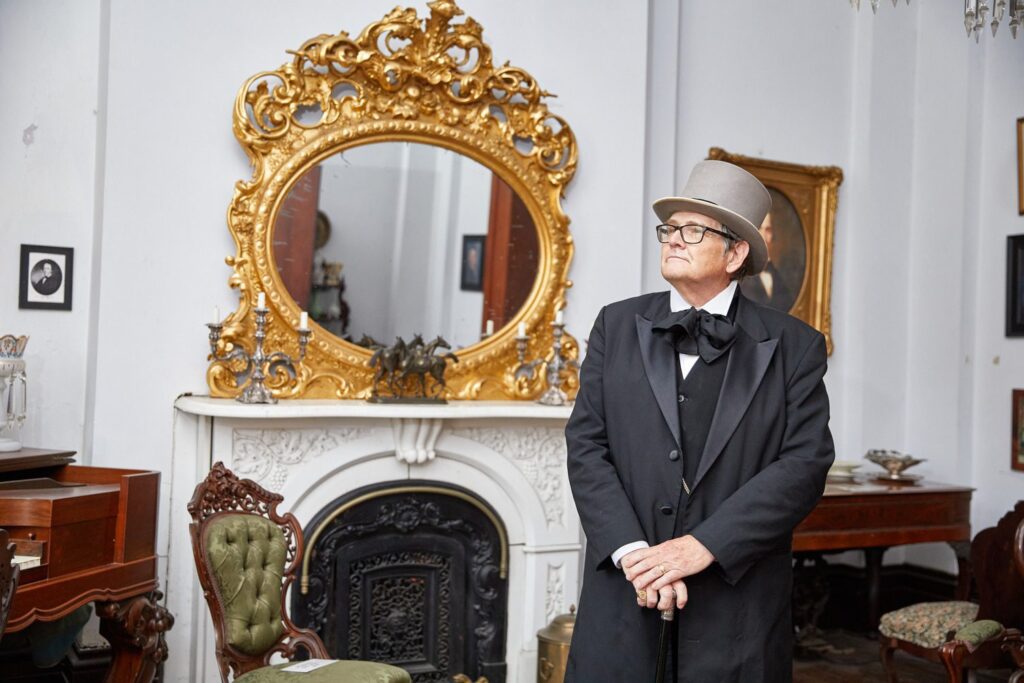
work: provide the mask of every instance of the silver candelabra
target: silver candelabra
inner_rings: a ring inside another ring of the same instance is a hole
[[[278,402],[264,383],[266,377],[283,371],[293,379],[296,377],[295,365],[302,362],[305,356],[311,330],[305,327],[298,329],[300,353],[297,360],[281,351],[265,354],[263,348],[266,337],[266,322],[269,309],[262,305],[253,308],[256,318],[255,349],[251,354],[237,345],[227,355],[221,355],[217,347],[223,327],[223,322],[208,323],[211,352],[213,359],[228,364],[234,361],[240,361],[246,364],[242,370],[233,372],[237,388],[249,383],[236,400],[248,404],[264,404]]]
[[[561,387],[561,372],[567,368],[578,368],[580,364],[576,360],[565,358],[562,352],[562,339],[565,324],[557,319],[552,323],[553,343],[551,361],[540,358],[530,361],[526,361],[526,355],[528,339],[528,335],[520,335],[516,337],[518,361],[514,374],[516,379],[532,377],[540,365],[546,365],[546,377],[548,388],[537,401],[542,404],[557,406],[567,405],[568,401],[567,395]]]

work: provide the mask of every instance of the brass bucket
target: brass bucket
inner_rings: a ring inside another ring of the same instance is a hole
[[[563,683],[566,672],[569,651],[575,620],[575,606],[572,605],[569,613],[556,616],[549,625],[537,632],[538,644],[538,650],[537,683]]]

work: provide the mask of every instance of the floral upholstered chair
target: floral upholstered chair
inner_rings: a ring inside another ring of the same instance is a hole
[[[882,615],[879,626],[882,660],[889,683],[897,683],[898,679],[893,668],[893,656],[896,649],[943,664],[952,683],[960,682],[964,669],[1010,668],[1017,657],[1024,657],[1024,638],[1019,629],[1024,627],[1024,573],[1019,571],[1014,558],[1024,550],[1014,546],[1024,542],[1024,500],[1020,502],[995,525],[976,534],[971,546],[971,570],[979,601],[975,603],[964,600],[916,604]]]
[[[190,530],[197,571],[214,623],[216,635],[216,654],[223,682],[229,681],[229,669],[237,683],[266,683],[298,680],[294,674],[280,671],[292,662],[270,666],[270,659],[276,653],[290,660],[302,649],[312,658],[326,659],[330,656],[316,632],[296,627],[287,616],[284,601],[302,554],[301,528],[293,514],[278,514],[276,507],[284,499],[249,480],[240,480],[219,461],[197,487],[187,507],[193,519]],[[384,664],[356,661],[338,661],[299,676],[301,683],[345,682],[350,683],[412,683],[409,674],[402,669]]]

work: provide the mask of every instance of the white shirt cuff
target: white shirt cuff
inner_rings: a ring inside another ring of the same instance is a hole
[[[638,549],[644,548],[648,548],[649,544],[645,541],[636,541],[622,546],[612,553],[611,558],[615,566],[618,568],[620,567],[620,560],[626,555]]]

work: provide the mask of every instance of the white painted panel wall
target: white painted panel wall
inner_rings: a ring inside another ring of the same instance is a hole
[[[0,88],[4,101],[0,113],[0,334],[30,335],[25,357],[28,377],[28,417],[20,436],[26,445],[87,451],[83,438],[87,401],[87,380],[89,320],[96,313],[92,305],[95,195],[101,32],[101,3],[97,0],[49,0],[42,2],[0,1]],[[18,278],[22,243],[74,248],[72,311],[18,310]]]
[[[973,368],[974,384],[970,447],[972,483],[977,489],[974,516],[976,526],[994,523],[1016,501],[1024,498],[1024,472],[1010,470],[1011,420],[1011,390],[1024,388],[1024,338],[1005,338],[1004,329],[1006,278],[1006,236],[1024,234],[1024,216],[1018,215],[1015,192],[1016,174],[1015,120],[1024,115],[1024,47],[1018,38],[1017,44],[1007,40],[987,42],[983,51],[980,96],[982,102],[980,120],[973,122],[977,134],[970,139],[980,161],[970,180],[976,184],[977,200],[973,220],[965,220],[966,240],[975,243],[976,260],[969,272],[975,279],[973,295],[964,297],[965,317],[973,323],[974,347],[969,363]]]

